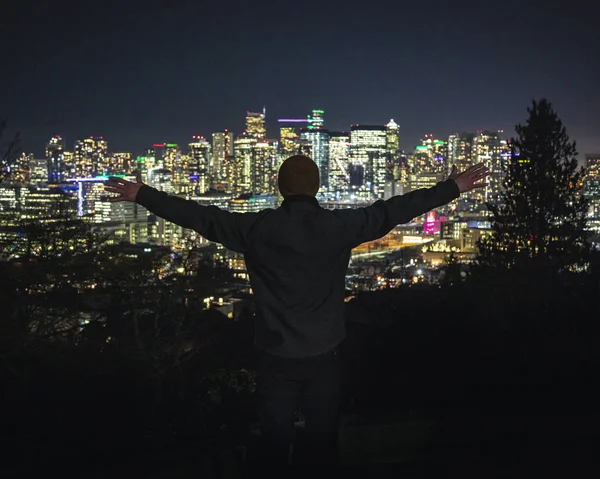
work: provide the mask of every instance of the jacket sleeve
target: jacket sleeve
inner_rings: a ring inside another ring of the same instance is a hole
[[[247,250],[249,243],[249,236],[256,220],[260,213],[232,213],[221,209],[215,206],[203,206],[194,201],[185,199],[159,191],[147,185],[142,185],[136,197],[136,202],[158,216],[183,227],[195,230],[205,238],[211,241],[220,243],[230,250],[243,253]]]
[[[396,225],[406,223],[427,212],[450,202],[458,197],[460,193],[456,181],[448,179],[429,189],[419,189],[404,195],[395,196],[385,201],[380,200],[367,207],[354,209],[343,209],[335,210],[335,214],[343,220],[345,232],[345,237],[349,243],[349,247],[353,248],[363,243],[383,237],[393,229]]]

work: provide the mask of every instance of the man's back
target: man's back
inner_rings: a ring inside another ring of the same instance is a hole
[[[344,239],[346,225],[343,220],[332,212],[321,208],[314,197],[299,196],[287,199],[280,208],[266,212],[256,221],[245,258],[257,306],[257,317],[255,325],[255,344],[261,349],[275,355],[289,357],[303,357],[316,355],[326,352],[339,344],[345,335],[343,316],[343,302],[345,287],[345,276],[350,256],[350,246]]]

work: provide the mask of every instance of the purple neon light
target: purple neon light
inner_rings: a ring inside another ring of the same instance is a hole
[[[278,119],[278,122],[293,123],[308,122],[308,120],[306,119]]]

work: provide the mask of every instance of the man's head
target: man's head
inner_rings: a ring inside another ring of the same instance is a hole
[[[319,189],[320,184],[319,175],[319,170],[315,162],[308,157],[303,155],[296,155],[290,157],[284,161],[279,170],[278,179],[279,190],[284,198],[294,195],[306,195],[315,196]]]

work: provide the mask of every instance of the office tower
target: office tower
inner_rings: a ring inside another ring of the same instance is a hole
[[[64,181],[66,170],[64,156],[64,140],[58,135],[54,135],[47,144],[45,150],[47,162],[48,180],[50,184],[60,183]]]
[[[473,190],[473,198],[480,201],[484,201],[494,203],[498,202],[500,193],[503,188],[502,183],[504,176],[503,162],[510,156],[509,149],[506,141],[501,139],[498,133],[482,130],[477,133],[474,138],[472,156],[474,164],[483,163],[489,168],[490,172],[487,182],[488,186],[484,189],[479,189]]]
[[[215,189],[224,191],[228,189],[226,182],[227,174],[227,165],[230,159],[232,159],[234,154],[233,147],[234,138],[233,133],[226,130],[222,132],[217,132],[212,134],[212,146],[211,159],[209,171],[211,187]]]
[[[110,164],[109,174],[113,175],[118,174],[131,174],[136,170],[136,166],[133,162],[131,153],[121,152],[123,153],[114,153],[109,155],[111,159]]]
[[[454,134],[449,136],[448,143],[448,163],[450,168],[454,164],[459,171],[464,171],[473,165],[473,148],[474,134],[466,133],[462,133],[460,134]]]
[[[158,167],[157,164],[153,149],[146,149],[144,156],[138,156],[136,159],[135,171],[141,173],[142,182],[148,183],[149,173]]]
[[[307,116],[307,124],[306,129],[311,130],[318,130],[323,128],[324,122],[324,111],[315,109]]]
[[[583,189],[583,194],[586,196],[590,203],[589,207],[588,220],[590,228],[591,229],[596,232],[600,232],[600,154],[585,154],[585,171]]]
[[[380,125],[351,125],[350,148],[350,159],[353,165],[362,167],[364,174],[364,185],[366,192],[371,193],[374,197],[379,199],[384,197],[387,177],[387,160],[386,156],[387,136],[386,126]]]
[[[439,174],[441,177],[447,174],[448,167],[447,166],[448,149],[446,143],[442,140],[435,139],[432,134],[426,134],[421,140],[421,144],[415,147],[414,158],[414,174],[418,175],[426,173],[432,173]]]
[[[190,194],[195,196],[201,194],[210,189],[210,171],[209,171],[211,152],[211,145],[203,136],[193,136],[194,141],[189,143],[189,166],[186,173],[189,179],[190,187]]]
[[[228,164],[228,181],[230,192],[235,195],[251,192],[252,184],[252,163],[253,149],[258,140],[245,134],[244,134],[234,140],[234,156],[233,161]]]
[[[400,145],[399,126],[392,118],[386,126],[386,150],[388,158],[388,163],[391,165],[396,164],[398,160],[400,155]]]
[[[266,129],[265,125],[266,111],[263,107],[263,112],[254,112],[246,111],[246,133],[248,137],[253,138],[257,140],[264,140],[266,137]]]
[[[30,181],[32,185],[40,185],[48,183],[48,163],[47,159],[34,159],[30,161]]]
[[[92,177],[97,175],[101,175],[105,173],[107,153],[107,142],[101,137],[90,137],[85,139],[76,141],[74,151],[75,177]]]
[[[300,135],[297,132],[295,127],[289,126],[280,126],[279,149],[281,153],[281,156],[285,159],[298,153]]]
[[[329,180],[328,178],[329,192],[336,197],[340,197],[348,192],[350,180],[349,172],[350,134],[343,132],[331,132],[329,143]]]
[[[319,129],[302,129],[300,136],[300,140],[305,140],[311,143],[312,158],[319,168],[321,189],[322,187],[325,192],[328,186],[329,162],[329,143],[330,135],[327,130]]]
[[[276,194],[277,186],[277,156],[276,143],[270,142],[262,141],[254,144],[252,148],[251,175],[251,191],[256,194]]]

